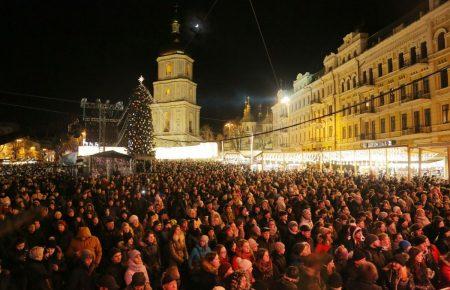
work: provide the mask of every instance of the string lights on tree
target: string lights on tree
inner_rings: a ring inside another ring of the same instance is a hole
[[[129,109],[129,115],[130,117],[127,130],[128,142],[128,151],[131,156],[136,157],[153,157],[154,153],[154,135],[151,110],[150,106],[153,102],[153,97],[143,83],[144,79],[141,75],[139,79],[139,84],[135,89],[132,96],[132,100]]]

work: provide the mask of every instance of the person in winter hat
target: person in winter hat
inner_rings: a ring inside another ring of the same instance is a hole
[[[79,253],[83,250],[87,249],[94,253],[94,265],[97,266],[100,264],[102,256],[102,248],[100,242],[98,238],[92,235],[88,227],[80,227],[77,235],[71,242],[68,248],[66,253],[68,257],[73,257],[80,254]]]
[[[128,252],[128,260],[127,264],[128,266],[124,276],[125,281],[126,285],[130,285],[132,283],[133,275],[138,272],[141,272],[144,276],[146,285],[150,285],[149,277],[147,271],[147,270],[142,260],[140,252],[136,250],[132,250]]]
[[[117,283],[114,277],[110,275],[106,274],[106,275],[101,276],[99,280],[97,281],[97,285],[99,288],[99,290],[119,290],[120,288],[120,287]]]
[[[30,259],[27,261],[25,274],[26,272],[26,289],[29,290],[35,289],[38,290],[50,290],[54,287],[52,287],[50,272],[46,268],[43,263],[44,253],[44,247],[36,246],[30,249],[29,256]]]

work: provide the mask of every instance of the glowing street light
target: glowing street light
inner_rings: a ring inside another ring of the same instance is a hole
[[[281,100],[282,105],[283,104],[285,104],[289,103],[290,99],[288,96],[284,96]]]

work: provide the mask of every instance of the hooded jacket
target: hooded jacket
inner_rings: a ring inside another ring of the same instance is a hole
[[[78,233],[76,237],[72,239],[66,253],[68,257],[73,257],[75,253],[87,249],[94,253],[94,263],[99,266],[102,256],[102,249],[101,244],[98,238],[94,236],[92,236],[90,231],[88,227],[80,227]]]

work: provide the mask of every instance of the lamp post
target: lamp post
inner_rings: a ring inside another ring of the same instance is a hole
[[[286,116],[287,120],[286,122],[287,124],[285,125],[289,125],[289,106],[290,98],[287,96],[283,96],[280,101],[282,103],[280,104],[285,104],[286,108]],[[286,147],[287,147],[287,144],[286,144],[285,143]],[[287,131],[288,133],[288,129],[286,129]],[[288,136],[289,138],[289,133]],[[282,125],[283,127],[283,124]],[[287,140],[286,142],[287,143]]]

